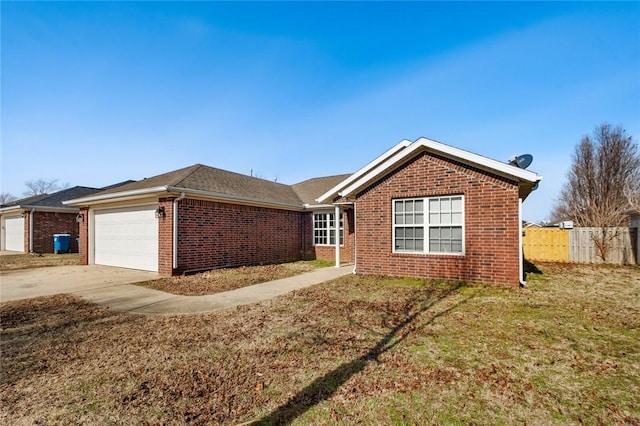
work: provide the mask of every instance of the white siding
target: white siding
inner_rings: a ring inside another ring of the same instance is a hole
[[[18,216],[9,216],[4,218],[3,247],[4,250],[13,251],[24,252],[24,218],[20,215]]]

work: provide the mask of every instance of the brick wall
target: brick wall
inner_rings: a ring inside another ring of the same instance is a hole
[[[159,207],[164,208],[165,213],[165,217],[158,220],[158,230],[159,234],[158,247],[158,273],[165,275],[171,275],[173,271],[173,202],[174,198],[161,198],[159,201]]]
[[[177,273],[187,270],[267,263],[296,260],[302,259],[310,249],[304,231],[307,225],[306,213],[230,204],[201,200],[186,199],[179,202],[178,243],[178,266]],[[167,233],[162,239],[169,238]],[[160,247],[166,247],[163,242]]]
[[[356,199],[357,211],[357,273],[402,276],[425,277],[502,284],[515,286],[519,285],[518,208],[518,183],[427,153],[424,153],[381,180],[358,195]],[[465,255],[400,254],[392,252],[392,200],[398,198],[423,197],[464,194],[465,210]]]
[[[29,243],[30,239],[30,214],[27,212],[23,212],[24,224],[23,230],[24,238],[23,236],[24,244],[24,253],[28,253],[30,251],[30,247]]]
[[[79,226],[79,263],[82,265],[87,265],[89,259],[88,252],[89,254],[88,245],[88,237],[89,215],[87,208],[81,208],[79,214],[83,216],[83,221],[78,224]]]
[[[47,212],[36,211],[34,214],[33,251],[37,253],[54,253],[53,234],[70,234],[70,248],[71,252],[78,252],[78,246],[76,239],[79,234],[79,228],[76,219],[77,213]],[[24,223],[28,223],[31,217],[29,213]],[[29,235],[27,230],[26,241],[28,250],[28,243]]]

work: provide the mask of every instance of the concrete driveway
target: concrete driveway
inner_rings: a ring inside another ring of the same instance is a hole
[[[160,277],[156,273],[95,265],[87,266],[77,266],[73,265],[12,271],[0,273],[0,302],[65,293],[73,294],[91,302],[106,306],[116,310],[133,313],[153,315],[173,315],[211,312],[270,299],[295,290],[324,282],[352,273],[353,265],[323,268],[300,275],[241,288],[226,292],[203,296],[181,296],[130,284],[154,279]]]
[[[0,302],[66,293],[76,294],[94,290],[109,289],[127,284],[151,280],[159,277],[158,273],[96,265],[71,265],[7,271],[0,272]]]

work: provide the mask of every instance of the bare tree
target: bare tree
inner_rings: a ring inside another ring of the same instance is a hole
[[[43,194],[48,194],[64,189],[68,188],[70,186],[68,183],[62,184],[58,184],[58,179],[49,180],[41,179],[36,179],[25,182],[25,186],[29,189],[23,193],[26,196],[31,196]]]
[[[579,226],[599,228],[596,232],[592,233],[592,237],[601,258],[605,261],[612,241],[617,237],[617,227],[623,226],[627,219],[626,212],[630,206],[624,190],[625,184],[640,172],[640,157],[638,147],[620,126],[613,128],[608,124],[602,124],[595,129],[592,137],[584,136],[575,149],[572,166],[567,175],[567,181],[562,188],[559,201],[555,208],[554,217],[572,220]]]
[[[640,169],[634,174],[627,177],[624,188],[624,193],[630,205],[631,209],[635,210],[640,213]]]
[[[8,193],[2,192],[4,193],[0,193],[0,205],[4,205],[4,204],[8,203],[17,199],[17,197],[10,193]]]

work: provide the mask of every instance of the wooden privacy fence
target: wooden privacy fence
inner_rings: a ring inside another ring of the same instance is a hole
[[[525,234],[523,238],[523,247],[525,259],[533,261],[570,262],[595,263],[603,263],[592,235],[598,235],[600,228],[581,227],[572,229],[546,228],[525,228]],[[638,228],[608,228],[608,232],[612,237],[607,249],[606,263],[629,264],[639,264],[638,253]]]

